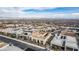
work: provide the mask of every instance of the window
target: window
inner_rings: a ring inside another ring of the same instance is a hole
[[[37,43],[39,43],[39,40],[37,40]]]
[[[28,35],[28,33],[25,33],[25,35]]]
[[[59,34],[58,32],[57,36],[61,35]]]
[[[66,39],[66,36],[64,36],[63,39]]]
[[[43,41],[41,41],[41,44],[43,44]]]
[[[25,40],[28,38],[24,37],[24,41]]]
[[[36,41],[34,38],[33,40],[34,44]]]
[[[61,36],[61,39],[63,39],[63,36]]]

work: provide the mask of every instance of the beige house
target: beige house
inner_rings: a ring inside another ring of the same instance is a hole
[[[31,40],[37,42],[35,43],[39,43],[45,45],[48,40],[50,39],[51,35],[51,33],[49,33],[41,31],[34,31],[33,33],[32,31]]]

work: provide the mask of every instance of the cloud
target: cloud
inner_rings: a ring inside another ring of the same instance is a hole
[[[45,7],[26,7],[28,8],[24,7],[0,7],[0,18],[3,17],[3,18],[8,17],[20,17],[33,18],[59,18],[57,19],[61,18],[59,19],[64,18],[68,19],[73,18],[73,19],[78,18],[79,20],[79,12],[78,11],[76,12],[68,13],[64,12],[67,10],[65,7],[66,10],[62,9],[65,11],[62,13],[60,12],[62,11],[61,8],[56,9],[58,8],[56,7],[51,8]],[[41,12],[36,12],[36,10],[43,11]],[[34,11],[35,12],[30,12],[26,10]],[[74,11],[76,10],[75,8]],[[58,11],[58,9],[59,9],[59,10]],[[27,11],[24,11],[25,10]],[[53,10],[53,11],[52,12],[52,10]],[[49,12],[46,12],[47,11]]]
[[[33,8],[30,7],[25,9],[22,11],[27,12],[33,12],[38,13],[36,12],[40,13],[40,12],[42,13],[46,12],[45,13],[47,12],[52,13],[75,13],[79,12],[79,7],[31,7]]]
[[[0,17],[16,17],[24,15],[23,14],[22,10],[20,8],[10,7],[3,7],[1,8],[0,6]]]

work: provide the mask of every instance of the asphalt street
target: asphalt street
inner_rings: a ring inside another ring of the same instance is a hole
[[[46,51],[46,49],[42,49],[35,46],[29,45],[25,43],[11,39],[6,37],[0,36],[0,40],[4,42],[13,44],[13,45],[18,47],[26,51]]]

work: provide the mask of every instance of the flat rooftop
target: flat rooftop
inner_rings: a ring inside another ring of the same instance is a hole
[[[70,36],[74,37],[75,35],[76,34],[72,31],[66,30],[68,31],[62,31],[61,34],[63,35]]]
[[[60,38],[60,36],[56,37],[56,36],[52,39],[51,43],[55,45],[60,46],[62,47],[63,45],[63,39]]]
[[[66,34],[66,36],[65,43],[66,41],[65,46],[70,48],[79,49],[78,46],[77,42],[76,37],[72,36],[67,36]],[[61,46],[63,46],[64,39],[61,39],[60,36],[63,36],[61,35],[59,36],[56,36],[52,39],[51,44],[53,44],[59,46],[63,47]]]
[[[45,39],[48,34],[47,32],[43,32],[35,31],[36,32],[32,32],[32,37],[34,37],[38,38]]]
[[[78,49],[78,46],[76,38],[74,37],[67,36],[66,43],[66,47],[75,48],[73,49]]]

